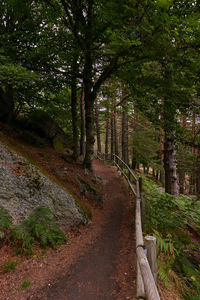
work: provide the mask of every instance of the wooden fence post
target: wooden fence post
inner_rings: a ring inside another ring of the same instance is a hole
[[[152,273],[155,283],[156,285],[157,283],[157,271],[156,254],[156,238],[152,236],[146,236],[144,240],[146,249],[147,249],[147,257]]]

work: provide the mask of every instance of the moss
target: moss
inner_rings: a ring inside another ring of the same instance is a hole
[[[101,195],[103,195],[103,193],[97,188],[88,182],[84,180],[84,179],[79,176],[78,177],[78,181],[79,179],[80,183],[84,184],[87,190],[95,193]]]
[[[75,196],[73,195],[74,198],[78,207],[82,210],[85,216],[90,220],[92,219],[92,214],[90,209]]]
[[[55,137],[53,140],[53,146],[56,151],[59,152],[63,153],[65,151],[64,146],[60,139],[59,139]]]

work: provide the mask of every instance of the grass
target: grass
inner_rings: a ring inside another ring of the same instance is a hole
[[[10,271],[15,269],[18,264],[19,266],[19,262],[16,260],[13,260],[5,262],[4,263],[2,267],[2,269],[3,273],[7,273],[10,272]]]
[[[21,289],[23,290],[27,288],[29,285],[30,287],[31,282],[29,281],[24,281],[21,285]]]

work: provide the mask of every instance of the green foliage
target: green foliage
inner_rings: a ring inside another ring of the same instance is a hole
[[[67,237],[64,232],[55,225],[55,218],[53,214],[49,208],[41,206],[36,209],[35,210],[28,218],[28,219],[23,222],[23,226],[28,229],[28,230],[33,237],[38,240],[43,247],[47,247],[49,246],[53,247],[67,242]]]
[[[15,267],[20,263],[16,260],[10,260],[12,261],[4,262],[4,263],[2,267],[3,274],[4,273],[10,272],[10,271],[15,269]]]
[[[13,228],[10,240],[15,249],[17,253],[26,254],[24,255],[29,255],[33,254],[35,242],[38,241],[42,247],[53,247],[67,242],[67,237],[65,233],[55,224],[55,218],[53,214],[49,208],[41,206],[41,207],[36,208],[34,212],[21,224]]]
[[[21,289],[23,290],[27,288],[29,285],[30,287],[31,282],[29,281],[24,281],[21,285]]]
[[[4,228],[9,229],[11,227],[12,223],[12,218],[7,210],[1,207],[0,208],[0,228]]]
[[[15,226],[12,231],[10,237],[10,242],[14,248],[17,254],[30,255],[33,253],[34,247],[34,241],[35,243],[34,237],[32,237],[29,231],[21,224],[22,225]]]
[[[200,291],[200,266],[196,265],[187,254],[181,254],[180,256],[176,258],[175,264],[173,268],[180,275],[181,275],[189,288],[190,289],[185,290],[185,295],[184,295],[187,300],[197,300],[199,299]]]
[[[5,209],[1,207],[0,208],[0,239],[4,238],[6,234],[10,228],[12,224],[12,218],[6,209]]]
[[[155,235],[157,239],[158,255],[158,263],[159,267],[158,274],[165,284],[168,285],[168,273],[171,268],[176,271],[176,273],[184,279],[188,288],[185,292],[185,298],[187,299],[196,300],[194,293],[199,295],[200,287],[199,283],[200,281],[200,267],[191,253],[195,251],[197,252],[197,258],[199,250],[195,250],[196,247],[189,234],[187,231],[188,226],[197,229],[200,224],[200,203],[193,198],[183,195],[175,196],[160,192],[159,187],[157,184],[143,175],[141,175],[143,178],[143,184],[146,197],[146,209],[147,207],[145,229],[147,233]]]

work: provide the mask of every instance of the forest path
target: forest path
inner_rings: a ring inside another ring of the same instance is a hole
[[[124,180],[117,171],[116,167],[105,165],[96,159],[94,162],[94,170],[105,182],[103,189],[105,200],[101,208],[98,206],[91,210],[93,215],[92,221],[86,226],[79,227],[74,233],[69,233],[69,244],[61,246],[56,250],[50,250],[45,253],[21,262],[14,272],[7,273],[7,275],[2,275],[0,286],[0,299],[5,300],[30,300],[28,299],[48,300],[134,300],[136,292],[136,263],[134,233],[134,226],[132,221],[135,215],[131,209],[135,202],[134,198],[129,193],[128,188]],[[24,290],[19,287],[23,281],[30,281],[30,286]]]
[[[128,299],[134,299],[135,291],[134,292],[135,274],[135,266],[133,232],[134,228],[131,225],[130,202],[128,200],[128,193],[124,184],[118,173],[114,167],[107,166],[98,161],[94,161],[94,172],[98,175],[106,182],[104,187],[105,203],[104,208],[106,215],[106,219],[102,218],[103,223],[100,234],[83,254],[71,267],[69,272],[57,279],[54,285],[46,291],[46,299],[85,300],[97,300]],[[123,285],[127,286],[125,291]]]

